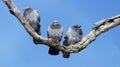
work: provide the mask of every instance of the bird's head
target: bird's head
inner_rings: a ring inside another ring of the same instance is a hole
[[[22,10],[26,11],[32,11],[33,9],[29,7],[27,7]]]
[[[77,28],[81,28],[81,25],[74,25],[73,27],[79,29]]]
[[[57,26],[59,26],[60,25],[57,20],[54,20],[52,24],[52,25]]]
[[[54,20],[51,26],[51,28],[56,28],[57,29],[61,28],[61,26],[57,20]]]

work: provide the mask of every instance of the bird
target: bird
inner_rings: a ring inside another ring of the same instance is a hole
[[[41,27],[40,22],[40,15],[38,11],[34,9],[27,7],[29,8],[25,8],[24,11],[23,16],[25,19],[26,20],[29,22],[30,26],[34,29],[37,34],[41,35],[40,28]],[[33,37],[33,41],[36,45],[38,42],[38,40],[35,40]]]
[[[99,21],[94,24],[93,25],[92,29],[94,30],[98,28],[100,26],[112,20],[108,18],[107,19],[103,19]]]
[[[80,41],[81,41],[83,33],[81,27],[81,25],[74,25],[71,27],[69,27],[64,37],[63,45],[67,47],[68,46],[70,46]],[[69,58],[70,57],[70,53],[66,52],[63,52],[63,57],[65,58]]]
[[[61,24],[56,20],[53,20],[53,22],[49,27],[48,25],[47,33],[48,39],[52,39],[51,40],[57,43],[60,43],[61,39],[63,35],[63,28]],[[51,55],[58,55],[59,54],[59,50],[54,47],[50,46],[49,49],[48,53]]]

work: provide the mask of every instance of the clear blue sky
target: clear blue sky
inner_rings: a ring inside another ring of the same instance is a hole
[[[27,33],[23,27],[16,18],[8,12],[8,9],[5,4],[1,0],[0,3],[0,22],[1,20],[0,29],[0,67],[120,67],[120,43],[119,39],[120,37],[120,27],[117,27],[101,35],[85,49],[82,51],[76,54],[71,54],[71,57],[68,59],[64,59],[61,52],[59,56],[52,56],[48,54],[48,46],[40,45],[35,45],[32,40],[32,37]],[[31,7],[39,11],[40,12],[41,20],[41,28],[42,36],[46,37],[46,33],[47,27],[51,24],[54,19],[57,19],[61,24],[64,28],[64,33],[67,29],[67,28],[75,24],[81,24],[83,30],[84,36],[90,32],[91,30],[92,25],[96,22],[104,18],[107,18],[120,14],[120,0],[14,0],[14,1],[17,6],[21,11],[23,14],[23,8],[27,7]]]

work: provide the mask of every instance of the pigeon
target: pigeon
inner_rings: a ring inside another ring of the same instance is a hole
[[[64,44],[66,47],[74,44],[80,41],[81,41],[83,33],[81,27],[81,25],[75,25],[73,26],[68,28],[68,29],[64,38],[63,46]],[[70,53],[64,52],[63,53],[63,57],[65,58],[69,58],[70,57]]]
[[[58,43],[60,43],[61,39],[63,35],[63,28],[59,23],[57,20],[54,20],[52,24],[49,26],[48,27],[47,33],[48,39],[50,39],[55,42]],[[48,53],[51,55],[58,55],[59,54],[59,50],[54,47],[50,46]]]
[[[31,26],[35,31],[37,34],[41,35],[40,28],[41,27],[40,24],[40,16],[38,11],[31,8],[25,8],[24,11],[23,15],[26,21],[27,20]],[[35,40],[33,37],[33,41],[36,45],[38,41],[39,40]]]

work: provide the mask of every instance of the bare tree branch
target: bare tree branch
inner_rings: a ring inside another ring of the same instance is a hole
[[[109,19],[107,22],[103,23],[90,31],[90,33],[85,36],[81,41],[71,46],[65,47],[67,46],[64,46],[61,44],[56,43],[51,40],[48,39],[41,36],[37,34],[29,24],[24,18],[18,9],[12,1],[13,0],[3,0],[3,1],[7,6],[10,11],[10,13],[17,17],[17,18],[26,30],[31,36],[37,40],[39,40],[39,43],[37,44],[44,44],[42,45],[52,46],[58,49],[63,52],[65,52],[74,53],[79,52],[85,48],[92,42],[101,34],[108,31],[109,30],[119,25],[120,25],[120,15],[115,16],[107,19]]]

